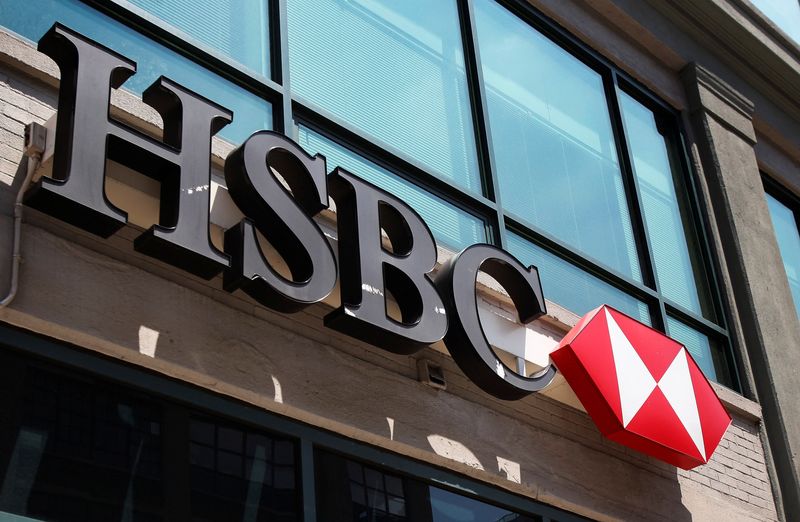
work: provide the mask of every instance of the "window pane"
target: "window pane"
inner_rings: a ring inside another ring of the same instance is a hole
[[[453,206],[374,164],[365,160],[334,142],[304,127],[299,128],[299,143],[310,154],[321,153],[326,157],[328,170],[332,171],[336,166],[340,166],[352,173],[386,190],[405,202],[417,211],[429,226],[436,239],[445,246],[458,250],[475,243],[486,241],[484,221]]]
[[[788,281],[798,315],[800,318],[800,236],[798,232],[798,224],[792,210],[767,193],[766,197],[772,221]]]
[[[507,235],[509,251],[526,265],[534,265],[538,269],[545,297],[578,315],[582,315],[603,304],[607,304],[650,326],[651,320],[647,305],[641,301],[585,272],[581,269],[514,234]]]
[[[377,522],[488,522],[541,522],[541,517],[522,514],[494,505],[429,485],[419,480],[394,474],[338,455],[318,450],[315,454],[315,470],[317,486],[317,512],[319,519],[328,522],[372,521]],[[375,489],[352,481],[348,476],[348,470],[358,469],[357,473],[375,476]],[[391,482],[393,489],[387,488]]]
[[[17,401],[13,406],[17,413],[8,416],[13,422],[0,424],[1,457],[0,480],[0,511],[46,520],[60,521],[143,520],[162,520],[165,499],[162,492],[162,414],[159,406],[144,399],[84,378],[75,378],[36,368],[27,368]]]
[[[268,0],[171,0],[167,2],[160,0],[115,0],[124,5],[130,3],[152,14],[216,51],[235,60],[247,68],[263,76],[269,76],[269,33]]]
[[[657,279],[660,292],[669,299],[698,314],[710,315],[710,307],[707,303],[707,283],[703,268],[696,254],[698,247],[695,233],[685,210],[685,197],[683,187],[673,173],[666,141],[657,124],[653,112],[625,93],[619,92],[620,102],[636,178],[638,183],[641,203],[654,260]],[[702,302],[698,289],[698,285],[703,291]],[[679,194],[683,205],[679,205]]]
[[[286,522],[299,520],[299,492],[296,479],[295,460],[296,449],[293,442],[279,439],[240,426],[236,427],[206,418],[192,418],[190,422],[191,494],[191,517],[195,522],[226,520],[265,520]]]
[[[641,282],[641,273],[601,76],[492,0],[478,0],[475,5],[479,47],[489,113],[489,123],[502,202],[506,210],[611,268]]]
[[[57,21],[84,35],[137,62],[139,70],[122,87],[139,95],[162,74],[235,112],[234,121],[220,131],[219,135],[234,142],[244,141],[253,131],[272,128],[272,109],[269,103],[185,58],[163,47],[124,25],[103,15],[78,0],[40,0],[34,3],[27,0],[4,0],[0,5],[0,24],[29,39],[36,41]]]
[[[667,317],[667,325],[670,336],[685,346],[707,378],[714,381],[718,380],[715,368],[713,352],[711,342],[707,336],[683,323],[671,317]]]
[[[429,490],[433,522],[493,521],[528,522],[541,521],[541,518],[517,514],[505,509],[474,499],[431,486]]]
[[[402,0],[321,0],[312,2],[288,0],[288,30],[292,93],[329,112],[373,141],[384,144],[412,158],[428,170],[474,192],[481,191],[456,4],[455,0]]]

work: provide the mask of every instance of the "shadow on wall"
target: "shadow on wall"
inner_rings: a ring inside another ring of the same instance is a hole
[[[40,231],[27,243],[33,251],[25,267],[27,278],[41,278],[40,286],[54,289],[54,293],[28,292],[16,304],[24,310],[34,309],[37,315],[75,331],[90,332],[116,344],[207,376],[200,385],[228,383],[247,391],[360,430],[416,448],[422,452],[461,462],[506,480],[520,484],[520,490],[537,499],[591,516],[629,520],[691,520],[689,512],[681,505],[681,493],[675,469],[632,454],[604,440],[585,414],[537,395],[514,404],[495,401],[466,381],[448,357],[436,359],[456,383],[451,391],[439,391],[417,382],[415,359],[344,341],[319,325],[322,310],[313,308],[290,317],[260,310],[244,312],[151,273],[73,245]]]
[[[338,422],[399,442],[508,480],[541,501],[593,517],[632,520],[690,521],[693,515],[683,505],[677,470],[604,439],[585,414],[539,396],[524,399],[531,407],[529,418],[511,417],[449,393],[431,389],[401,375],[380,368],[338,350],[261,322],[259,338],[270,341],[254,342],[256,331],[238,327],[236,337],[217,344],[217,350],[198,342],[189,361],[175,343],[160,343],[159,331],[151,326],[138,325],[139,352],[189,365],[213,378],[239,386],[280,403],[285,403]],[[205,326],[224,330],[213,336],[218,339],[229,329],[221,325],[231,323],[221,318]]]

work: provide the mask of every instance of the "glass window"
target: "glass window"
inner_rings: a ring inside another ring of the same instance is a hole
[[[162,520],[165,500],[162,490],[162,411],[158,405],[130,393],[87,380],[31,367],[25,374],[20,387],[12,392],[19,400],[3,406],[15,412],[0,422],[0,481],[0,511],[52,521]],[[11,364],[7,357],[3,357],[3,366]]]
[[[167,2],[163,0],[115,0],[123,6],[132,5],[142,9],[166,22],[184,33],[191,39],[195,39],[225,56],[231,58],[252,71],[263,76],[269,76],[269,25],[268,0],[171,0]]]
[[[800,3],[796,0],[749,0],[753,5],[774,23],[784,32],[800,44]]]
[[[502,203],[506,211],[605,265],[637,281],[641,281],[641,273],[601,75],[590,68],[492,0],[479,0],[475,5],[479,49],[488,107],[489,123]]]
[[[384,522],[484,522],[488,521],[541,522],[541,517],[523,514],[479,500],[426,484],[419,481],[323,451],[316,451],[315,464],[317,488],[317,512],[330,522],[355,522],[359,521]]]
[[[429,226],[436,239],[445,246],[458,250],[475,243],[486,241],[484,221],[438,198],[371,162],[365,160],[334,142],[302,126],[299,129],[299,143],[310,154],[322,153],[326,158],[327,166],[329,172],[338,166],[388,191],[405,202],[417,211]]]
[[[455,0],[402,0],[322,0],[311,2],[288,0],[288,29],[291,89],[293,94],[325,111],[365,137],[405,156],[426,170],[473,192],[481,191],[456,4]]]
[[[27,0],[4,0],[0,5],[0,24],[28,39],[36,41],[57,21],[84,35],[137,62],[138,66],[137,72],[122,87],[139,95],[161,75],[165,76],[197,92],[234,112],[234,121],[222,129],[218,135],[235,142],[243,141],[254,131],[272,128],[272,108],[270,103],[207,70],[190,60],[162,46],[125,25],[113,20],[78,0],[40,0],[34,3]]]
[[[57,522],[157,521],[180,520],[207,521],[286,522],[303,520],[300,440],[315,446],[322,444],[344,454],[369,454],[382,464],[362,462],[317,448],[306,466],[316,479],[315,497],[305,499],[304,505],[317,505],[317,520],[353,522],[457,522],[542,522],[541,516],[519,513],[522,509],[547,515],[549,520],[584,520],[567,512],[338,436],[213,394],[129,366],[39,338],[5,329],[0,336],[26,346],[0,347],[0,520],[45,520]],[[26,352],[60,358],[82,368],[50,365]],[[470,497],[422,482],[438,475],[438,484],[473,492]],[[164,396],[128,387],[146,385]],[[103,376],[102,380],[82,369],[87,366]],[[285,434],[262,431],[279,427]],[[169,394],[181,397],[180,402],[166,398]],[[106,378],[122,378],[124,382],[111,382]],[[211,408],[201,413],[190,408]],[[392,461],[394,469],[383,469]],[[521,508],[500,507],[499,503]]]
[[[716,353],[718,351],[716,346],[712,346],[712,342],[709,337],[681,322],[671,317],[667,317],[667,326],[670,336],[685,346],[707,378],[714,381],[720,380],[717,375],[714,358],[718,356]],[[720,381],[724,384],[728,383]]]
[[[647,305],[643,302],[633,297],[536,245],[510,232],[507,237],[509,251],[526,265],[533,265],[537,267],[545,297],[578,315],[582,315],[603,304],[607,304],[649,325],[651,320]]]
[[[265,520],[286,522],[299,520],[299,495],[296,468],[295,444],[291,441],[279,439],[235,425],[223,424],[208,418],[195,417],[190,420],[191,506],[191,516],[194,521],[242,520],[253,521]]]
[[[685,199],[685,191],[673,172],[666,139],[657,123],[653,112],[625,93],[619,92],[620,103],[635,174],[646,227],[654,259],[655,270],[660,292],[668,298],[694,313],[710,316],[707,294],[707,281],[697,255],[697,242],[693,227],[686,215],[685,203],[679,206],[679,193]],[[703,300],[697,287],[702,289]],[[676,182],[680,189],[676,191]]]
[[[798,317],[800,317],[800,237],[796,215],[792,210],[770,194],[766,194],[767,201],[773,226],[794,302],[797,310]]]
[[[4,347],[0,354],[0,519],[7,513],[57,522],[158,521],[176,518],[200,522],[230,520],[291,522],[301,518],[298,458],[295,441],[211,416],[192,414],[180,406],[166,404],[151,396],[63,368],[44,368],[13,355]]]

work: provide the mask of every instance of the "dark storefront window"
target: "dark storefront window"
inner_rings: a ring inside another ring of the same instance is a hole
[[[8,345],[0,345],[0,519],[7,515],[54,522],[149,522],[179,520],[202,522],[293,522],[298,521],[394,522],[543,521],[580,521],[580,517],[360,443],[125,365],[2,326],[0,336]],[[468,497],[456,489],[473,492]]]
[[[23,372],[9,381],[17,384],[4,390],[3,421],[0,425],[0,479],[0,511],[46,520],[83,522],[117,520],[155,521],[164,520],[163,467],[162,437],[163,413],[159,405],[138,394],[105,385],[94,380],[22,365],[19,361],[3,357],[1,363],[6,371],[13,369]]]
[[[221,423],[213,419],[201,417],[190,419],[191,507],[192,521],[209,522],[218,520],[275,521],[286,522],[299,520],[297,508],[299,500],[297,488],[296,456],[295,445],[292,441],[279,439],[235,425]]]
[[[542,517],[523,514],[427,484],[423,482],[328,452],[320,451],[315,454],[317,490],[317,509],[319,513],[329,514],[327,520],[331,522],[516,522],[542,522]]]
[[[9,0],[0,4],[0,23],[34,41],[57,20],[140,62],[140,69],[124,87],[139,92],[162,73],[235,111],[234,122],[220,132],[222,137],[238,143],[254,130],[274,127],[300,142],[307,152],[326,154],[329,171],[340,165],[398,196],[423,215],[440,245],[454,251],[483,240],[500,246],[540,268],[545,297],[579,315],[605,302],[683,342],[710,378],[738,389],[724,309],[681,134],[679,114],[625,74],[522,1],[503,0],[392,1],[386,0],[278,0],[203,2],[191,11],[152,0],[41,0],[35,9],[25,0]],[[211,12],[228,28],[234,16],[241,22],[217,35],[207,21]]]

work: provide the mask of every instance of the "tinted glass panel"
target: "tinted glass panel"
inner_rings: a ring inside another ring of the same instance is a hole
[[[486,90],[492,142],[503,207],[509,212],[605,265],[636,280],[641,281],[641,273],[601,76],[492,0],[478,0],[475,6],[483,78]]]
[[[684,345],[691,354],[693,358],[708,379],[716,381],[718,380],[714,362],[716,347],[712,348],[712,344],[710,340],[707,336],[696,330],[671,317],[667,317],[667,326],[671,337]]]
[[[318,451],[315,455],[317,490],[317,514],[320,519],[332,522],[502,522],[541,522],[541,517],[522,514],[481,501],[428,485],[416,480],[372,467],[334,454]]]
[[[456,250],[461,249],[472,244],[485,241],[485,227],[483,221],[434,196],[371,162],[367,161],[336,143],[304,127],[299,127],[299,142],[309,154],[321,153],[326,157],[327,167],[330,172],[337,166],[341,166],[350,172],[384,189],[404,201],[418,212],[429,226],[436,239],[444,245]]]
[[[582,315],[603,304],[607,304],[649,325],[651,321],[647,305],[643,302],[604,282],[538,246],[514,234],[508,234],[508,250],[526,265],[535,265],[538,269],[544,294],[547,299],[556,303],[576,314]]]
[[[455,0],[349,0],[324,0],[314,1],[288,0],[288,29],[292,92],[331,114],[370,139],[408,156],[428,170],[474,192],[481,191],[456,6]]]
[[[150,13],[183,32],[187,35],[227,57],[232,58],[249,69],[263,76],[269,76],[269,35],[268,0],[171,0],[167,2],[161,0],[115,0],[123,6],[129,3]]]
[[[685,192],[673,172],[666,139],[659,128],[653,112],[625,93],[620,92],[620,102],[636,178],[647,231],[654,259],[659,290],[663,295],[694,313],[710,315],[707,299],[707,283],[703,269],[696,253],[698,248],[696,237],[685,209],[685,201],[679,202],[679,193],[682,200]],[[702,288],[703,300],[698,291],[698,287]]]
[[[219,135],[232,141],[241,142],[254,131],[272,128],[272,109],[269,103],[185,58],[167,49],[124,25],[105,16],[78,0],[40,0],[36,2],[25,0],[4,0],[0,4],[0,24],[29,39],[37,41],[55,22],[59,22],[84,35],[137,62],[139,70],[122,87],[139,95],[162,74],[233,111],[235,120],[220,131]]]
[[[798,231],[798,225],[793,211],[772,196],[768,194],[766,196],[773,226],[791,291],[797,312],[800,318],[800,235]]]
[[[295,443],[277,438],[236,425],[222,424],[207,418],[193,418],[190,423],[191,501],[191,520],[202,521],[244,520],[249,521],[299,521],[299,493],[297,483]]]
[[[53,521],[106,521],[111,520],[154,521],[163,519],[162,470],[162,414],[159,406],[135,395],[91,381],[36,368],[20,369],[24,376],[16,389],[4,390],[4,398],[14,397],[12,402],[4,404],[3,421],[0,425],[0,480],[0,511]],[[4,358],[5,371],[14,363]],[[17,380],[8,376],[5,382]]]

